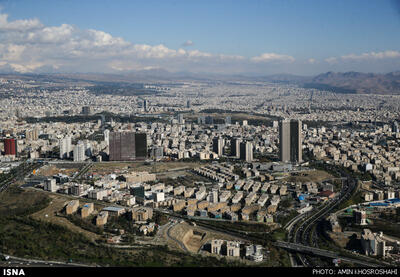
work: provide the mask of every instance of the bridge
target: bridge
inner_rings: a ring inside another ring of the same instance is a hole
[[[334,252],[326,250],[313,247],[307,246],[297,243],[293,243],[281,241],[278,241],[274,243],[275,246],[298,252],[303,252],[301,253],[315,255],[325,257],[327,258],[338,259],[349,262],[359,265],[368,267],[372,267],[383,266],[378,264],[370,262],[363,260],[355,259],[341,256],[338,254]]]

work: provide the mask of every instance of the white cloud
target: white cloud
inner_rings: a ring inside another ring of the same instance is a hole
[[[17,20],[10,22],[8,20],[8,15],[6,14],[0,14],[0,32],[9,31],[23,31],[32,30],[40,28],[44,27],[43,26],[39,21],[38,19],[21,20]]]
[[[314,64],[317,63],[317,60],[313,58],[309,58],[311,59],[308,59],[308,63],[310,64]]]
[[[364,53],[360,55],[352,54],[341,56],[341,59],[346,61],[347,60],[356,61],[371,60],[384,59],[399,58],[400,56],[400,52],[396,51],[388,50],[387,51],[379,52],[374,52]]]
[[[188,40],[182,44],[183,47],[192,46],[194,45],[193,41],[189,40]]]
[[[267,62],[265,63],[272,62],[294,62],[295,60],[292,56],[279,54],[273,53],[264,53],[259,56],[253,57],[252,56],[251,61],[258,63]]]
[[[334,64],[338,62],[338,59],[335,57],[328,57],[330,58],[326,58],[325,61],[330,64]]]

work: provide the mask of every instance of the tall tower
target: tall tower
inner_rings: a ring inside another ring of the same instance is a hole
[[[122,132],[111,132],[109,138],[109,156],[110,161],[133,161],[139,159],[143,159],[143,160],[147,158],[147,135],[144,133]]]
[[[253,160],[253,145],[251,142],[247,141],[248,142],[244,142],[240,143],[240,159],[244,160],[247,162],[252,162]]]
[[[302,162],[302,134],[301,136],[302,125],[301,121],[297,120],[284,120],[279,122],[279,138],[280,142],[279,149],[280,147],[279,157],[281,161],[286,162]]]
[[[224,139],[220,137],[215,137],[213,140],[213,152],[214,152],[218,154],[218,156],[222,156],[223,154]]]
[[[80,162],[85,161],[86,157],[85,156],[85,146],[83,142],[81,141],[79,141],[77,145],[74,148],[73,152],[73,156],[74,162]]]
[[[69,158],[70,156],[70,152],[72,151],[71,138],[70,136],[67,136],[65,137],[59,141],[60,159]]]
[[[10,138],[6,138],[8,139],[4,139],[4,149],[5,155],[11,155],[16,156],[17,154],[17,143],[16,139]]]
[[[240,158],[240,144],[241,140],[238,138],[232,138],[231,141],[231,156],[238,158]]]

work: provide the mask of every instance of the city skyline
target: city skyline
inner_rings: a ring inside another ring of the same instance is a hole
[[[248,1],[244,2],[222,1],[215,2],[152,1],[148,3],[133,1],[121,1],[117,6],[105,1],[94,4],[90,0],[84,3],[73,1],[55,3],[50,1],[0,1],[0,57],[0,73],[65,73],[78,72],[107,73],[123,73],[139,70],[164,70],[176,72],[239,74],[271,74],[286,73],[300,75],[312,75],[329,71],[355,71],[384,73],[398,70],[400,63],[399,37],[394,35],[400,26],[399,7],[396,1],[326,1],[322,3],[317,1]]]

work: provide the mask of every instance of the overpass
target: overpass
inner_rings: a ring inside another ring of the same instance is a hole
[[[305,254],[308,254],[320,256],[333,259],[338,259],[349,262],[359,265],[363,266],[372,267],[383,266],[378,264],[362,260],[345,257],[341,256],[338,254],[334,252],[326,250],[308,246],[302,245],[304,244],[286,242],[282,241],[278,241],[274,243],[275,246],[298,252],[301,252]]]

